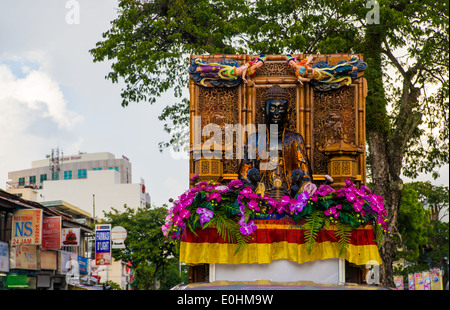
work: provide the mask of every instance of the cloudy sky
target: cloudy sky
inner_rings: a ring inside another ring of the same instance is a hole
[[[31,161],[45,158],[52,148],[60,147],[66,156],[83,152],[110,152],[120,158],[123,154],[130,159],[133,169],[133,183],[138,183],[143,178],[153,203],[159,205],[182,193],[188,186],[188,160],[176,159],[167,151],[159,153],[158,142],[167,140],[167,136],[163,131],[163,125],[157,118],[163,106],[173,100],[171,94],[162,97],[154,107],[146,103],[134,104],[126,108],[121,107],[120,91],[123,86],[104,79],[110,68],[110,63],[94,63],[89,52],[101,38],[101,34],[109,29],[111,20],[116,16],[117,0],[77,0],[79,7],[79,23],[72,23],[74,8],[69,0],[0,0],[0,188],[5,189],[9,171],[31,168]]]
[[[111,20],[116,16],[117,0],[0,0],[0,188],[5,189],[9,171],[31,168],[32,160],[43,159],[53,148],[60,147],[66,156],[80,152],[112,152],[116,157],[127,156],[133,165],[133,183],[138,183],[143,178],[153,203],[157,206],[182,193],[188,187],[188,160],[172,156],[168,150],[160,154],[157,143],[169,137],[163,133],[163,125],[157,118],[163,106],[173,101],[171,94],[164,96],[154,106],[144,103],[134,104],[122,109],[120,96],[121,84],[113,84],[104,78],[110,68],[110,63],[94,63],[89,52],[101,38],[101,34],[109,29]],[[448,186],[449,180],[447,166],[435,184]],[[79,4],[79,15],[71,15],[75,12],[72,3]]]

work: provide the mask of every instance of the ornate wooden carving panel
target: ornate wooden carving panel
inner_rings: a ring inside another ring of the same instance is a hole
[[[315,174],[328,174],[327,169],[328,157],[317,149],[324,147],[326,143],[335,143],[339,138],[340,131],[346,138],[348,143],[356,144],[356,88],[351,86],[327,92],[314,92],[313,119],[313,144],[314,148],[313,157],[313,170]]]
[[[266,62],[264,66],[259,70],[255,73],[255,77],[275,77],[286,76],[290,76],[294,75],[294,71],[287,65],[286,61],[273,61],[271,62]]]
[[[239,94],[239,87],[227,88],[211,88],[199,87],[198,94],[198,107],[201,118],[201,128],[204,128],[208,124],[218,124],[224,133],[225,124],[237,124],[239,121],[239,108],[238,104],[239,100],[238,96]],[[208,137],[202,137],[203,141]]]

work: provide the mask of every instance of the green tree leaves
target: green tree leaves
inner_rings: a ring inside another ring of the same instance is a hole
[[[136,277],[134,285],[136,289],[154,289],[158,274],[168,267],[170,257],[176,256],[176,245],[167,241],[162,232],[161,228],[164,223],[167,212],[167,208],[164,207],[154,208],[147,207],[134,209],[125,205],[125,211],[121,213],[113,208],[111,212],[105,213],[106,221],[114,226],[123,226],[127,231],[127,237],[125,241],[126,249],[114,249],[112,255],[114,259],[126,262],[130,262]],[[162,273],[162,278],[157,280],[164,282],[166,274]]]

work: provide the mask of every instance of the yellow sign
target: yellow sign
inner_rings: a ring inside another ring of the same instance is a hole
[[[13,216],[12,229],[11,246],[21,245],[40,245],[42,240],[42,209],[22,209],[15,212]]]

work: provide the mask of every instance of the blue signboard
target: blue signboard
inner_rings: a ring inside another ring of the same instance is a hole
[[[80,256],[78,256],[79,273],[82,274],[88,274],[88,258]]]
[[[95,247],[96,257],[96,265],[107,265],[111,264],[111,224],[100,224],[96,226],[96,233],[95,231],[96,237]]]
[[[96,231],[96,253],[106,253],[110,252],[110,231],[108,230],[98,230],[100,231]]]

